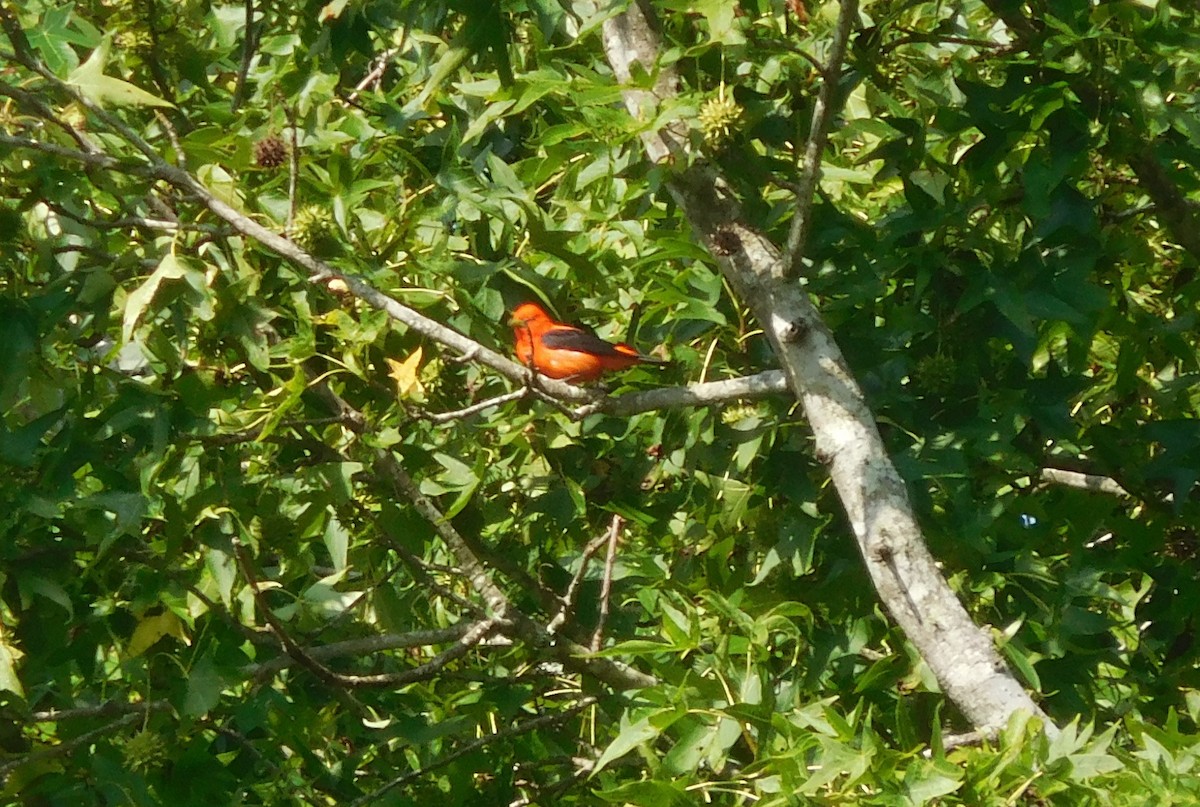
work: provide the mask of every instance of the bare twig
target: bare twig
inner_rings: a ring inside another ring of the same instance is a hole
[[[78,736],[69,741],[24,755],[13,758],[0,765],[0,777],[5,777],[11,771],[24,766],[41,763],[70,753],[100,739],[112,736],[117,730],[135,723],[143,718],[142,712],[135,712],[126,715],[106,725]]]
[[[612,397],[606,397],[574,409],[570,414],[577,420],[600,411],[615,416],[627,416],[649,411],[719,404],[739,400],[758,399],[788,394],[787,380],[781,370],[772,370],[748,376],[688,385],[681,387],[664,387]]]
[[[0,82],[0,96],[10,97],[18,103],[19,108],[26,109],[38,117],[53,124],[64,131],[70,137],[85,151],[92,153],[99,153],[100,149],[82,132],[66,122],[43,103],[42,99],[21,89]]]
[[[512,634],[535,647],[549,647],[564,665],[589,674],[611,686],[622,688],[642,688],[656,684],[656,679],[622,663],[608,659],[588,657],[588,649],[562,636],[552,637],[545,628],[512,606],[507,597],[491,579],[486,568],[471,549],[468,542],[428,497],[424,495],[394,455],[380,450],[377,466],[386,478],[390,479],[400,495],[410,501],[414,507],[434,528],[456,557],[473,589],[482,596],[493,614],[510,621]]]
[[[478,616],[482,616],[486,613],[486,609],[438,582],[431,574],[427,563],[415,555],[393,536],[389,534],[390,546],[409,570],[416,581],[434,593],[456,604],[466,612]]]
[[[561,606],[547,626],[547,632],[553,633],[569,619],[573,610],[578,587],[585,576],[591,559],[597,551],[609,541],[609,536],[607,532],[592,539],[585,547],[580,557],[579,566],[562,597]]]
[[[434,423],[439,424],[464,419],[490,408],[527,397],[530,393],[530,387],[522,387],[513,391],[472,405],[458,410],[440,413],[423,413],[422,417]]]
[[[324,683],[334,686],[346,686],[353,685],[342,676],[322,664],[296,643],[265,601],[262,590],[252,566],[247,557],[240,539],[236,535],[231,538],[236,561],[250,587],[253,598],[261,614],[283,646],[288,655]]]
[[[259,439],[263,431],[262,425],[234,432],[213,434],[209,435],[195,435],[191,438],[198,442],[220,446],[234,445],[242,443],[253,442]],[[301,428],[309,426],[320,426],[338,423],[347,424],[345,416],[333,416],[331,417],[290,420],[281,422],[276,426],[276,430],[283,428]]]
[[[799,184],[795,210],[783,255],[785,273],[796,275],[801,274],[808,232],[811,225],[811,213],[816,187],[819,179],[822,159],[834,110],[834,100],[839,87],[843,61],[850,32],[858,17],[858,0],[840,0],[839,15],[826,63],[822,69],[822,84],[815,101]]]
[[[494,743],[554,725],[568,719],[596,702],[595,697],[586,697],[571,705],[562,711],[532,719],[484,736],[467,744],[418,770],[400,776],[377,789],[351,802],[350,807],[363,807],[379,800],[384,794],[397,787],[420,778],[451,763],[456,760],[481,748]]]
[[[351,102],[355,101],[361,92],[372,84],[380,81],[384,72],[391,61],[401,50],[400,46],[388,49],[376,57],[374,65],[369,73],[365,75],[355,87],[347,99]]]
[[[289,203],[286,227],[290,231],[293,226],[297,210],[298,200],[299,153],[299,139],[298,126],[295,107],[289,104],[285,104],[285,112],[288,122],[290,142],[289,155],[289,174],[288,195]]]
[[[591,643],[591,652],[598,652],[601,646],[604,630],[609,612],[612,579],[619,535],[624,522],[619,515],[613,514],[607,540],[608,547],[600,595],[599,615]]]
[[[432,678],[451,662],[465,655],[501,626],[502,620],[490,618],[474,624],[459,638],[455,644],[426,663],[398,672],[373,675],[360,675],[351,677],[355,687],[396,687]]]
[[[186,223],[162,219],[155,219],[138,216],[126,216],[121,218],[108,220],[91,218],[80,215],[57,203],[47,202],[47,206],[57,214],[71,219],[86,226],[101,230],[137,228],[172,232],[187,231],[194,231],[216,236],[228,235],[233,232],[230,228],[214,225],[190,222]]]
[[[385,634],[329,644],[311,648],[307,652],[311,657],[322,661],[339,657],[367,655],[384,651],[437,645],[459,641],[473,625],[464,621],[449,628],[413,631],[399,634]],[[244,666],[241,671],[246,677],[262,679],[291,666],[296,661],[287,655],[272,660]]]
[[[1008,44],[989,40],[918,31],[906,28],[897,28],[904,36],[886,44],[882,49],[885,52],[911,44],[930,44],[937,45],[944,44],[961,45],[984,50],[1004,50],[1012,46]]]
[[[147,712],[168,711],[172,708],[170,702],[165,700],[134,702],[110,702],[90,706],[65,709],[52,709],[33,712],[28,718],[33,722],[64,722],[77,719],[93,719],[99,717],[108,717],[133,713],[142,714]]]
[[[299,646],[275,616],[263,599],[261,588],[239,538],[233,536],[234,553],[240,569],[250,585],[253,597],[264,618],[284,647],[289,657],[328,685],[350,688],[397,686],[431,678],[451,661],[464,655],[503,623],[501,618],[486,619],[474,624],[459,637],[455,645],[425,664],[397,673],[373,675],[349,675],[336,672],[328,668],[309,650]]]
[[[186,154],[174,125],[167,116],[160,111],[156,110],[154,115],[164,130],[176,156],[176,163],[180,168],[187,169],[188,166]]]
[[[959,734],[944,735],[942,739],[942,744],[943,750],[948,751],[961,747],[978,745],[995,736],[995,732],[988,732],[972,731]]]
[[[231,101],[231,110],[236,112],[244,101],[248,76],[257,46],[257,27],[254,20],[255,10],[254,0],[244,0],[245,17],[244,26],[242,59]]]
[[[37,151],[99,168],[120,170],[129,173],[144,176],[150,173],[147,166],[124,162],[105,154],[94,152],[85,152],[33,139],[0,134],[0,145],[14,149],[21,148]]]

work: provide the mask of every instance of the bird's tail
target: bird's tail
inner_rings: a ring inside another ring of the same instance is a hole
[[[642,363],[657,365],[662,366],[669,365],[671,362],[641,353],[628,344],[623,342],[614,344],[614,348],[619,352]]]

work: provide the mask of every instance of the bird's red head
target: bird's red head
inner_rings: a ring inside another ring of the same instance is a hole
[[[527,327],[530,323],[539,322],[547,322],[551,321],[549,316],[543,308],[536,303],[528,302],[520,305],[514,310],[510,319],[510,324]]]

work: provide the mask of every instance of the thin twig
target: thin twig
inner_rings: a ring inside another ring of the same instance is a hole
[[[257,29],[254,23],[255,6],[253,0],[244,0],[245,14],[242,59],[231,101],[231,111],[236,112],[244,101],[247,80],[257,45]]]
[[[36,96],[21,89],[0,82],[0,96],[10,97],[17,102],[19,108],[26,108],[38,117],[53,124],[62,130],[75,141],[81,148],[90,153],[100,153],[100,149],[82,132],[59,117]]]
[[[385,651],[439,645],[459,640],[472,627],[471,623],[464,621],[449,628],[413,631],[399,634],[385,634],[333,643],[308,649],[309,656],[319,660],[350,656],[362,656]],[[247,665],[241,668],[241,673],[248,678],[261,680],[291,666],[295,660],[288,656],[280,656],[269,661]]]
[[[609,541],[609,536],[607,532],[592,539],[585,547],[581,554],[579,567],[569,584],[562,598],[561,607],[547,625],[547,632],[553,633],[571,617],[573,611],[578,587],[586,574],[591,559],[597,551]]]
[[[83,164],[100,168],[121,170],[133,174],[144,176],[150,173],[148,166],[123,162],[106,154],[80,151],[55,144],[32,139],[0,134],[0,145],[6,146],[12,149],[21,148],[32,150],[75,161]]]
[[[289,203],[286,227],[290,231],[293,226],[297,210],[299,163],[299,138],[295,107],[289,104],[285,104],[285,112],[288,123],[290,140],[289,159],[289,174],[288,195]]]
[[[176,162],[178,166],[186,170],[188,166],[187,162],[187,158],[177,131],[175,127],[168,117],[159,110],[155,110],[155,116],[164,130],[176,156]]]
[[[987,50],[1004,50],[1012,46],[1009,44],[974,38],[943,35],[935,33],[923,32],[905,28],[897,28],[898,32],[905,36],[888,43],[882,48],[883,53],[910,44],[950,44],[967,46]]]
[[[513,391],[475,404],[458,410],[440,413],[423,413],[421,417],[434,423],[439,424],[464,419],[490,408],[527,397],[530,393],[529,387],[522,387]]]
[[[579,420],[588,415],[599,412],[617,416],[627,416],[650,411],[721,404],[739,400],[751,400],[786,395],[788,391],[786,379],[782,371],[772,370],[746,376],[677,387],[664,387],[612,397],[605,397],[576,408],[570,412],[573,419]]]
[[[608,547],[600,596],[599,614],[597,624],[591,642],[591,651],[596,652],[600,649],[604,630],[609,612],[612,578],[615,562],[617,545],[620,532],[624,522],[620,515],[614,514],[612,518],[610,529],[607,537]]]
[[[428,564],[409,550],[397,539],[384,530],[380,530],[389,538],[391,548],[411,572],[414,579],[422,586],[434,593],[456,604],[466,612],[478,616],[482,616],[487,612],[484,608],[438,582],[433,576],[428,568]]]
[[[801,274],[807,237],[811,224],[811,215],[815,191],[819,179],[822,159],[834,110],[834,101],[839,85],[849,35],[857,18],[858,0],[840,0],[839,17],[830,47],[828,60],[822,70],[822,84],[814,106],[799,184],[801,189],[796,198],[796,206],[783,255],[783,267],[785,272],[795,275]]]
[[[66,709],[52,709],[33,712],[29,716],[30,722],[64,722],[77,719],[90,719],[135,713],[140,714],[157,711],[167,711],[172,708],[170,702],[164,699],[155,701],[129,702],[110,702],[89,706]]]
[[[137,228],[172,232],[183,231],[194,231],[216,236],[225,236],[233,233],[232,229],[216,225],[197,223],[186,223],[161,219],[155,219],[138,216],[128,216],[117,219],[106,220],[90,218],[80,215],[57,203],[47,202],[47,206],[56,213],[91,228],[101,230]]]
[[[142,712],[135,712],[126,715],[106,725],[78,736],[67,742],[11,759],[0,765],[0,777],[6,776],[10,771],[23,766],[39,763],[68,754],[99,739],[112,736],[114,732],[121,728],[134,724],[143,718]]]
[[[490,618],[473,624],[458,640],[455,644],[426,663],[399,672],[370,675],[344,676],[354,687],[395,687],[429,679],[433,677],[452,661],[465,655],[501,626],[502,620]]]
[[[235,559],[250,587],[253,598],[259,611],[283,646],[287,654],[312,673],[322,682],[332,686],[345,686],[350,685],[342,676],[322,664],[296,643],[265,601],[262,590],[252,566],[247,557],[242,543],[239,537],[234,534],[232,541]]]
[[[206,435],[194,435],[190,438],[198,442],[220,446],[225,446],[257,441],[263,432],[263,426],[257,426],[235,432]],[[310,426],[319,426],[340,423],[344,424],[348,422],[344,416],[330,416],[332,417],[290,420],[280,422],[276,428],[300,428]]]
[[[398,495],[409,500],[420,515],[430,523],[457,559],[473,589],[482,596],[492,613],[510,620],[509,630],[523,641],[538,647],[550,647],[558,659],[571,668],[590,674],[611,686],[622,688],[644,688],[657,682],[655,678],[614,660],[588,657],[588,649],[562,636],[551,636],[545,628],[513,606],[507,597],[490,578],[488,570],[472,550],[468,542],[429,498],[425,496],[394,455],[380,450],[377,466],[382,474],[392,482]]]
[[[348,97],[348,101],[354,102],[362,91],[372,84],[381,80],[382,76],[388,65],[395,56],[401,52],[401,47],[394,47],[385,51],[378,56],[372,69],[356,86]],[[407,36],[407,28],[405,28],[402,35]]]
[[[469,743],[418,770],[402,775],[352,802],[349,807],[363,807],[380,799],[385,793],[397,787],[422,777],[451,763],[456,760],[481,748],[499,741],[522,735],[564,721],[595,703],[597,699],[593,697],[585,697],[558,713],[541,716],[487,735]]]

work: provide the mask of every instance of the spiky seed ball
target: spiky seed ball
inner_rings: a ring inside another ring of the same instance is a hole
[[[942,354],[923,357],[919,360],[913,373],[913,381],[917,387],[927,393],[934,395],[943,395],[949,392],[953,387],[957,369],[954,361],[950,356]]]
[[[721,420],[725,425],[734,426],[752,417],[757,417],[760,413],[758,407],[752,404],[737,404],[724,409],[721,414]]]
[[[304,250],[311,252],[327,247],[333,243],[336,232],[336,224],[330,211],[318,205],[307,205],[298,211],[289,232],[290,239]]]
[[[743,109],[733,98],[723,93],[720,95],[709,99],[702,104],[698,116],[700,127],[707,144],[712,147],[718,147],[726,143],[732,136],[741,119]]]
[[[283,164],[288,155],[288,146],[278,135],[268,135],[257,142],[254,147],[254,153],[256,164],[263,168],[276,168]]]
[[[159,767],[165,759],[165,745],[162,737],[152,730],[147,729],[139,732],[126,740],[123,745],[122,752],[125,765],[128,769],[136,771],[144,771]]]
[[[131,30],[118,33],[114,39],[114,44],[117,49],[123,51],[136,52],[140,54],[148,53],[154,49],[154,39],[148,30]]]

